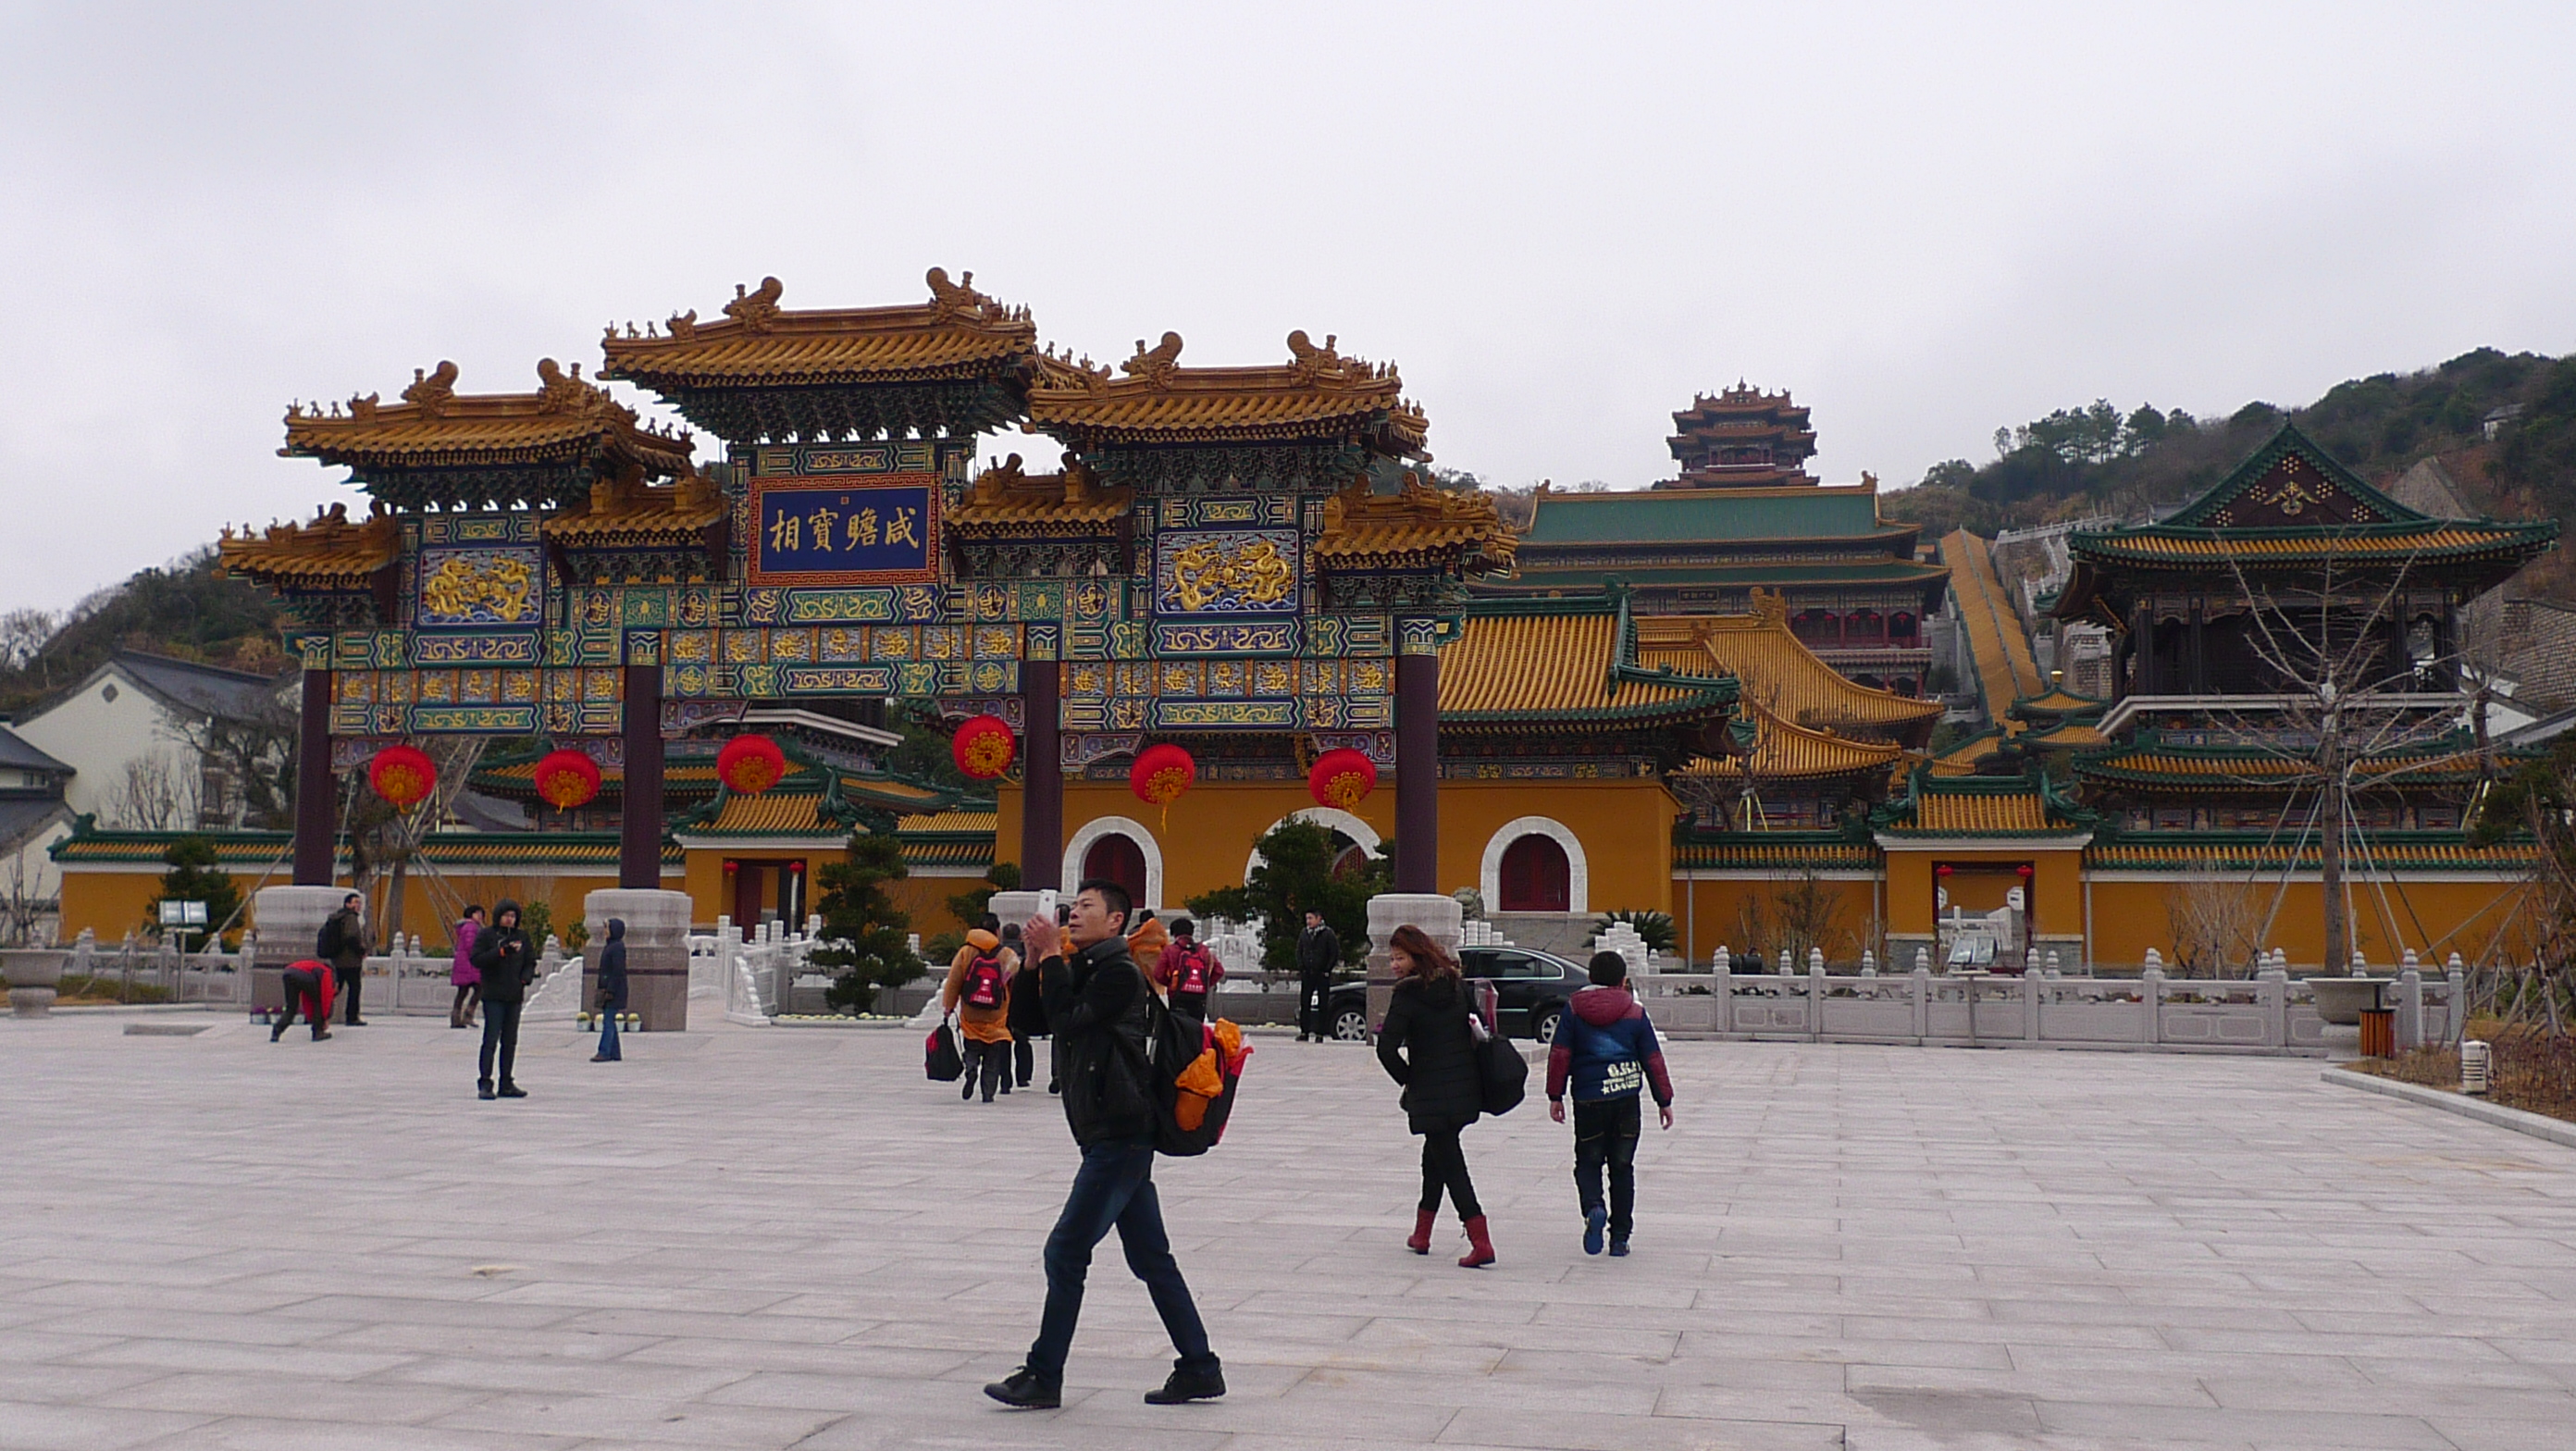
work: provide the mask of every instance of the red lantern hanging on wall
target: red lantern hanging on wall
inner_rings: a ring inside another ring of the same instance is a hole
[[[996,780],[1007,771],[1016,755],[1015,737],[1007,722],[995,715],[981,714],[961,724],[952,741],[952,752],[955,763],[962,773],[976,780]]]
[[[1195,777],[1195,762],[1190,753],[1178,745],[1166,742],[1147,747],[1137,755],[1130,772],[1131,789],[1138,798],[1161,809],[1167,827],[1169,805],[1189,788]]]
[[[1338,748],[1322,753],[1309,774],[1310,795],[1319,805],[1350,812],[1375,789],[1378,781],[1377,767],[1365,753],[1351,748]]]
[[[399,809],[407,810],[427,797],[435,786],[437,775],[434,763],[423,751],[406,744],[397,744],[378,751],[370,761],[368,774],[371,787],[383,799]]]
[[[570,810],[589,803],[598,795],[602,780],[601,768],[585,754],[571,749],[557,749],[537,762],[532,778],[538,796],[558,811]]]
[[[756,796],[773,787],[786,774],[787,762],[783,752],[776,742],[764,735],[750,734],[733,737],[717,754],[717,775],[728,790],[737,795]]]

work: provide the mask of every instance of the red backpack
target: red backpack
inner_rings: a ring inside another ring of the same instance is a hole
[[[1181,945],[1172,975],[1172,990],[1177,993],[1206,994],[1222,976],[1222,967],[1213,961],[1206,947],[1194,940]]]
[[[1006,980],[998,954],[980,954],[969,963],[960,1002],[966,1006],[982,1009],[1000,1008],[1006,1003]]]

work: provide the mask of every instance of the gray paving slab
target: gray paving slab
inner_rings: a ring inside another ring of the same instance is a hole
[[[1059,1111],[1042,1092],[983,1107],[921,1080],[910,1034],[742,1031],[630,1036],[625,1064],[597,1067],[569,1030],[531,1030],[522,1103],[473,1100],[471,1035],[392,1018],[321,1045],[220,1028],[188,1038],[125,1038],[112,1020],[0,1023],[0,1087],[12,1109],[0,1252],[0,1451],[10,1448],[1115,1447],[1122,1451],[1306,1451],[1352,1446],[2118,1451],[2140,1447],[2565,1447],[2576,1418],[2576,1150],[2317,1080],[2312,1065],[2270,1060],[1705,1043],[1672,1045],[1682,1124],[1645,1143],[1638,1254],[1623,1262],[1578,1253],[1566,1134],[1534,1107],[1467,1137],[1503,1262],[1474,1273],[1403,1250],[1418,1152],[1366,1052],[1262,1037],[1230,1140],[1207,1158],[1157,1168],[1168,1219],[1234,1388],[1223,1404],[1158,1410],[1139,1401],[1169,1364],[1158,1321],[1112,1249],[1101,1253],[1061,1412],[1012,1416],[977,1393],[1018,1361],[1044,1295],[1036,1257],[1074,1163]]]

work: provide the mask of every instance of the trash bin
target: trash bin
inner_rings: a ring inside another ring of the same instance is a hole
[[[2395,1014],[2394,1009],[2362,1009],[2359,1015],[2359,1052],[2362,1057],[2383,1058],[2393,1057],[2395,1050],[2394,1022]]]

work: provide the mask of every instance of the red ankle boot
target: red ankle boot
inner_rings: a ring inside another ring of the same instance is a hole
[[[1466,1219],[1464,1227],[1471,1246],[1470,1253],[1459,1259],[1458,1264],[1466,1268],[1479,1268],[1495,1262],[1496,1256],[1489,1234],[1487,1217],[1481,1215]]]
[[[1406,1241],[1407,1248],[1418,1255],[1428,1255],[1437,1210],[1418,1210],[1414,1231]]]

